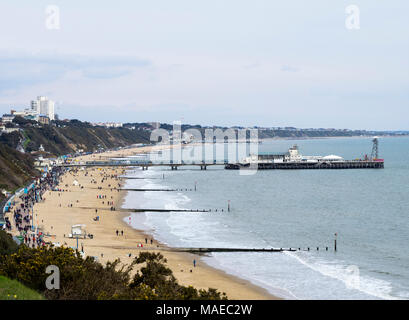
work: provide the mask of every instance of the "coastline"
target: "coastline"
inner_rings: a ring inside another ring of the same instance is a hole
[[[34,205],[34,223],[47,235],[46,240],[55,244],[76,248],[76,240],[68,237],[72,225],[79,224],[85,225],[86,232],[93,235],[93,239],[79,239],[78,250],[83,250],[85,256],[92,256],[102,263],[119,258],[123,264],[129,264],[139,252],[146,251],[161,252],[168,261],[167,265],[171,269],[179,283],[205,289],[214,288],[221,292],[225,292],[229,299],[242,300],[268,300],[280,298],[270,294],[267,290],[248,281],[206,264],[200,256],[188,253],[170,251],[171,248],[159,242],[150,234],[144,231],[135,229],[124,221],[128,213],[119,211],[128,192],[116,189],[125,182],[125,178],[118,178],[127,171],[120,168],[87,168],[83,170],[74,170],[68,171],[62,176],[59,187],[65,191],[47,191],[44,195],[44,200]],[[155,145],[154,147],[133,148],[85,156],[80,161],[103,156],[133,155],[164,147]],[[111,201],[118,211],[110,211]],[[192,267],[194,258],[197,262],[196,267]],[[99,216],[99,221],[94,221],[95,216]],[[119,236],[115,233],[119,230]],[[149,240],[153,240],[152,246]],[[145,238],[149,239],[147,244]]]
[[[171,251],[171,247],[157,240],[149,231],[137,229],[127,224],[125,221],[129,214],[123,211],[118,217],[118,221],[124,225],[130,230],[136,234],[142,239],[146,238],[153,239],[153,246],[159,246],[162,250],[156,251],[162,253],[168,261],[168,265],[172,270],[179,283],[187,286],[191,285],[197,288],[209,289],[209,287],[218,289],[221,292],[225,292],[229,299],[240,300],[281,300],[282,298],[273,295],[266,289],[260,286],[255,285],[250,281],[231,274],[221,269],[211,266],[205,262],[202,256],[188,253]],[[127,191],[121,195],[121,206],[122,206],[129,191]],[[193,268],[192,261],[196,259],[196,268]],[[188,271],[193,269],[193,273]]]
[[[118,216],[118,222],[126,226],[127,229],[131,230],[142,239],[153,239],[153,245],[159,246],[162,250],[157,251],[161,252],[168,261],[168,265],[172,270],[179,283],[186,286],[191,285],[197,288],[207,289],[210,287],[226,293],[229,299],[240,300],[281,300],[281,298],[273,295],[265,288],[255,285],[250,281],[228,273],[221,269],[213,267],[206,263],[202,256],[183,252],[173,252],[171,247],[161,242],[154,238],[153,234],[146,230],[141,230],[128,225],[125,220],[130,215],[125,212],[121,212]],[[122,208],[129,191],[126,191],[120,194],[118,204]],[[192,267],[192,261],[197,260],[196,269]],[[200,266],[201,271],[200,274],[194,275]],[[194,274],[188,271],[194,269]]]
[[[191,254],[183,252],[177,252],[167,251],[173,248],[162,243],[153,237],[151,233],[128,226],[123,219],[128,215],[123,212],[121,222],[129,229],[136,233],[142,238],[153,239],[154,243],[162,249],[154,252],[161,252],[168,261],[168,265],[172,270],[179,283],[186,286],[190,285],[199,288],[208,289],[209,287],[214,288],[221,292],[225,292],[230,300],[282,300],[282,298],[272,295],[268,290],[254,284],[250,281],[228,273],[221,269],[213,267],[206,263],[200,255]],[[202,269],[200,276],[205,275],[205,280],[198,279],[199,275],[193,276],[189,272],[192,267],[192,262],[194,258],[197,262],[197,267]],[[179,269],[186,267],[186,269]]]

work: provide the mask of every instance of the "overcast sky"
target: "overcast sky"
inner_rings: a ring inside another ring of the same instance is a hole
[[[170,122],[178,120],[191,124],[220,125],[320,127],[409,130],[409,0],[309,0],[218,0],[82,1],[2,0],[0,6],[0,112],[8,112],[11,107],[19,109],[29,106],[30,100],[39,95],[45,95],[57,102],[56,111],[61,118],[76,118],[89,121],[107,121],[134,122],[153,121]],[[351,4],[357,5],[360,10],[360,29],[347,30],[345,8]],[[47,29],[47,5],[58,5],[60,16],[60,30]]]

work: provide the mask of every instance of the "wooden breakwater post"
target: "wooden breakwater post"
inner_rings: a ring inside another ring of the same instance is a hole
[[[182,248],[178,247],[180,248],[174,248],[169,250],[179,252],[200,253],[204,254],[202,253],[224,252],[224,253],[231,252],[229,253],[238,252],[277,252],[292,251],[296,251],[295,249],[287,248],[289,249],[279,248]]]

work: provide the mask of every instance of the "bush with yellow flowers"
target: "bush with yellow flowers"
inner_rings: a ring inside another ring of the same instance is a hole
[[[103,265],[90,257],[83,259],[78,251],[64,247],[45,247],[33,249],[22,245],[17,252],[3,256],[0,260],[0,274],[12,279],[15,279],[40,293],[48,299],[91,300],[125,299],[144,300],[169,299],[173,300],[200,299],[227,299],[226,295],[221,293],[214,289],[204,290],[198,290],[190,286],[186,287],[178,284],[171,270],[166,265],[166,260],[161,253],[141,252],[131,265],[121,265],[119,260]],[[46,269],[50,264],[58,267],[60,271],[60,289],[47,289],[45,284],[48,276]],[[131,271],[136,264],[140,265],[138,272],[131,278]]]

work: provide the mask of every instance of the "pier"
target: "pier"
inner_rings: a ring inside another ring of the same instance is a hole
[[[207,167],[212,166],[224,166],[225,169],[229,170],[250,169],[250,163],[230,163],[227,161],[214,161],[205,163],[201,162],[181,163],[175,164],[171,162],[166,163],[164,162],[157,163],[149,162],[144,163],[124,160],[125,161],[90,161],[77,163],[61,164],[58,166],[65,167],[140,167],[144,170],[148,170],[149,167],[170,167],[171,170],[177,170],[181,167],[193,166],[200,167],[200,170],[207,170]],[[310,162],[306,161],[292,162],[260,162],[255,164],[258,170],[265,170],[280,169],[284,170],[299,169],[380,169],[384,168],[384,161],[376,160],[347,160],[343,161],[328,161]],[[154,178],[149,178],[123,177],[127,179],[156,179]]]
[[[203,155],[193,159],[175,159],[173,158],[160,161],[156,161],[135,159],[115,159],[92,161],[78,161],[67,163],[58,164],[57,166],[64,167],[139,167],[143,170],[148,170],[149,167],[168,167],[172,170],[177,170],[181,167],[195,166],[204,171],[211,166],[224,166],[225,169],[230,170],[248,169],[255,170],[263,170],[280,169],[284,170],[299,169],[384,169],[384,160],[378,157],[378,140],[376,136],[373,140],[373,148],[370,158],[366,154],[362,159],[346,160],[339,156],[334,155],[322,156],[302,156],[299,152],[297,144],[290,148],[288,152],[278,153],[266,153],[260,152],[256,154],[251,154],[243,160],[231,159],[211,159],[207,159]],[[146,177],[140,178],[130,177],[134,179],[150,179]]]
[[[139,167],[143,170],[148,170],[149,167],[170,167],[171,170],[178,170],[179,167],[193,166],[200,167],[200,170],[207,170],[207,166],[224,166],[230,163],[228,160],[199,161],[181,161],[177,162],[172,160],[165,162],[139,161],[141,160],[111,160],[109,161],[85,161],[66,163],[59,164],[56,166],[63,167]],[[145,179],[151,179],[150,177]]]
[[[380,169],[384,168],[384,161],[361,161],[357,160],[357,161],[318,162],[314,163],[304,162],[291,162],[269,163],[257,163],[257,170],[274,170],[272,169],[281,170],[308,169]],[[232,170],[236,170],[249,168],[251,166],[248,164],[237,164],[227,164],[224,169]]]

